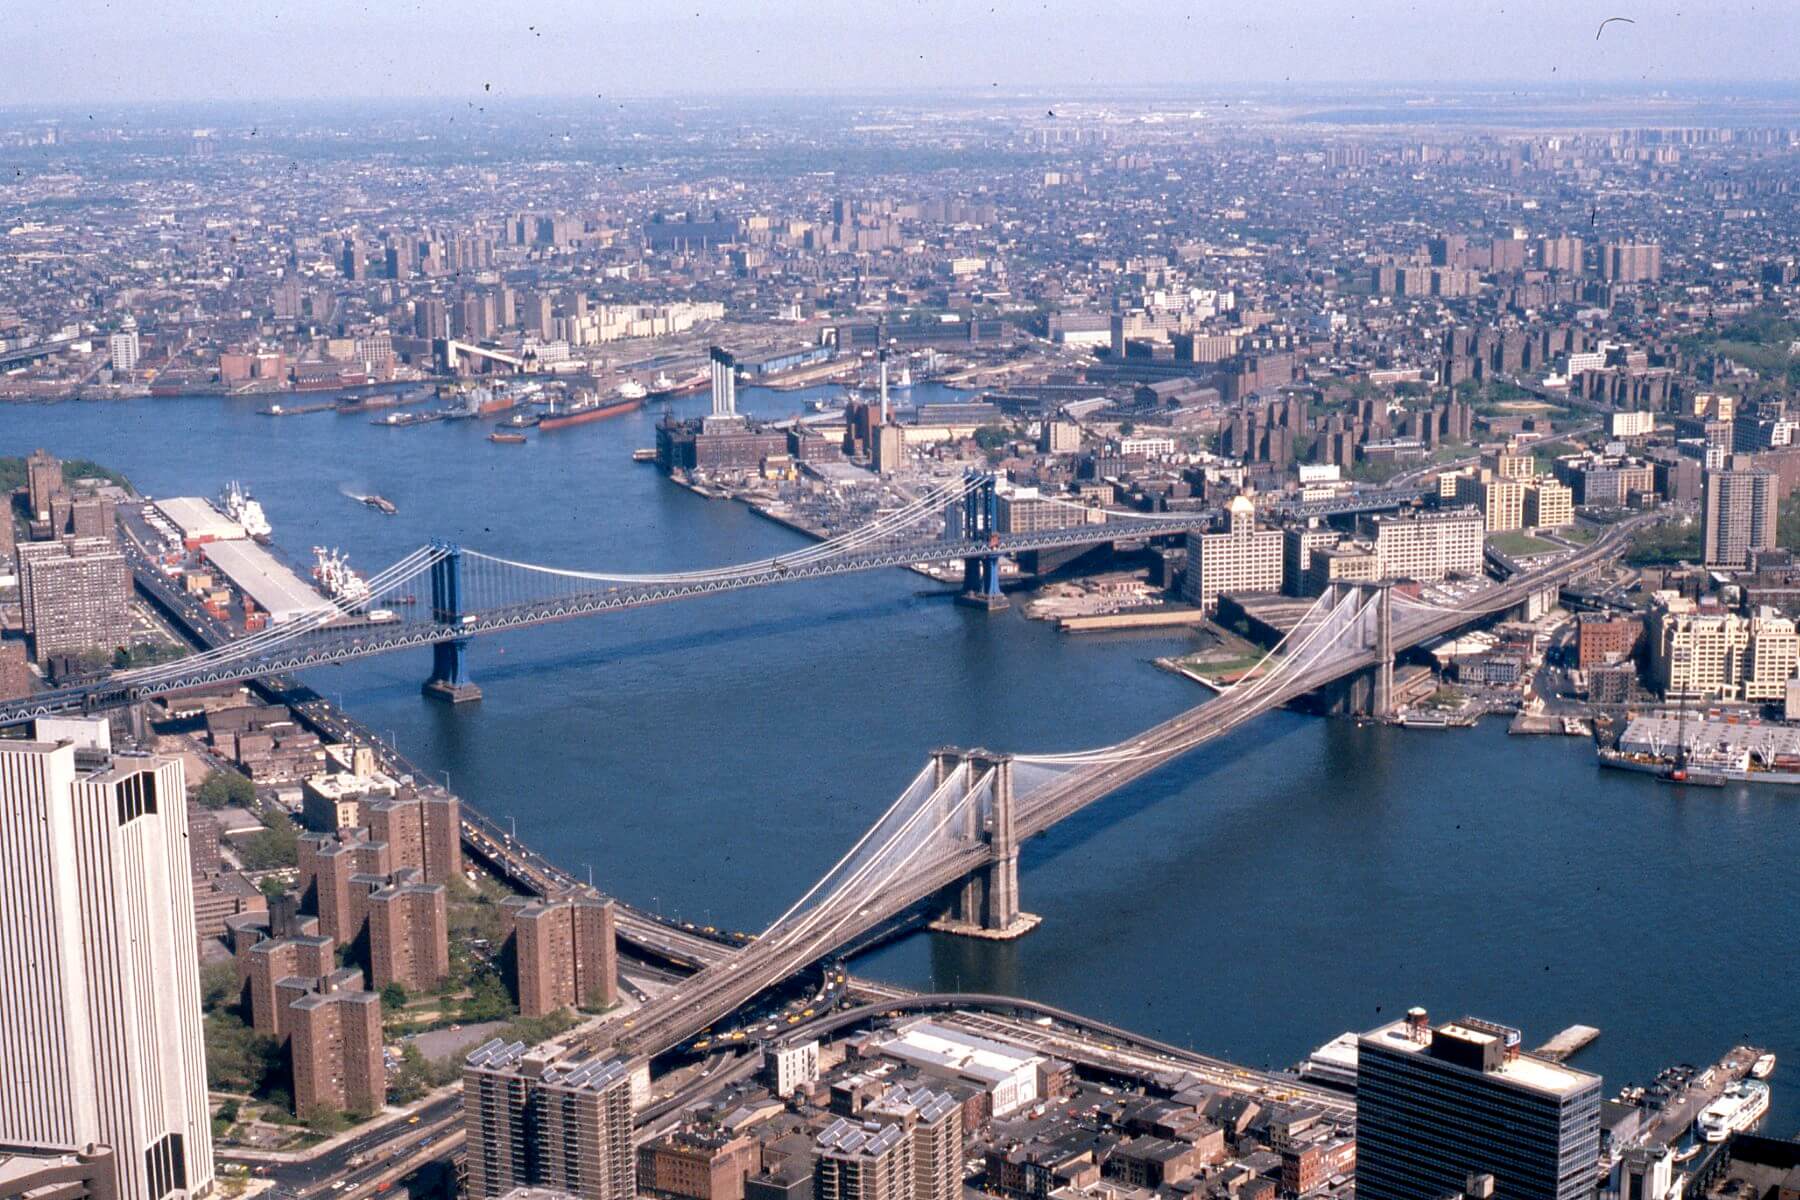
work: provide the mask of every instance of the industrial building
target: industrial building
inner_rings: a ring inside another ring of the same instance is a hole
[[[1284,538],[1280,529],[1259,530],[1256,525],[1253,500],[1241,494],[1229,501],[1227,530],[1214,533],[1190,533],[1187,537],[1188,562],[1183,589],[1185,599],[1207,612],[1215,609],[1219,596],[1230,593],[1277,593],[1283,588]]]
[[[281,624],[312,615],[337,612],[334,605],[261,546],[243,537],[241,531],[237,540],[208,540],[200,546],[202,556],[217,569],[241,592],[267,613],[272,624]]]
[[[1043,1056],[1020,1047],[987,1039],[929,1020],[919,1020],[871,1036],[864,1051],[904,1062],[928,1077],[968,1084],[991,1095],[993,1116],[1004,1117],[1037,1101],[1040,1094],[1040,1076],[1051,1062]]]
[[[171,523],[180,534],[184,545],[190,550],[212,542],[244,540],[248,537],[242,525],[226,516],[207,500],[196,497],[175,497],[154,502],[154,509]]]

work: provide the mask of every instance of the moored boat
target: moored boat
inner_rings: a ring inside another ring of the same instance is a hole
[[[1700,1140],[1709,1143],[1722,1142],[1735,1133],[1746,1131],[1756,1125],[1767,1111],[1770,1103],[1770,1090],[1767,1084],[1752,1080],[1743,1080],[1728,1086],[1722,1094],[1703,1109],[1695,1119],[1695,1133]]]

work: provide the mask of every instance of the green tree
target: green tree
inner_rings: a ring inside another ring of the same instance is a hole
[[[980,426],[974,432],[974,438],[978,446],[985,451],[992,453],[1002,449],[1010,440],[1012,435],[1006,428],[999,426]]]
[[[395,1011],[404,1007],[408,1002],[409,997],[405,988],[397,982],[390,982],[380,989],[380,999],[384,1010]]]
[[[298,828],[285,813],[273,812],[264,815],[264,829],[243,844],[240,854],[245,869],[254,871],[298,866]]]
[[[254,784],[247,778],[233,771],[217,769],[210,771],[196,791],[196,800],[205,807],[216,809],[231,805],[246,807],[254,804],[256,796]]]
[[[324,1136],[330,1136],[342,1132],[350,1126],[351,1118],[348,1114],[334,1110],[324,1110],[307,1118],[304,1123],[310,1132]]]
[[[203,1011],[210,1013],[219,1010],[236,1008],[241,1001],[241,992],[235,964],[230,962],[205,964],[200,971],[200,977]]]
[[[391,1088],[391,1098],[395,1103],[406,1104],[420,1099],[435,1085],[432,1065],[412,1042],[407,1042],[402,1049],[399,1065],[393,1076]]]
[[[284,1056],[276,1039],[259,1034],[233,1012],[221,1010],[209,1013],[205,1019],[206,1060],[209,1086],[215,1089],[262,1095],[284,1079],[285,1067]]]
[[[469,994],[460,1007],[461,1021],[468,1023],[506,1019],[516,1014],[516,1008],[506,988],[497,975],[489,973],[477,977],[472,983]]]

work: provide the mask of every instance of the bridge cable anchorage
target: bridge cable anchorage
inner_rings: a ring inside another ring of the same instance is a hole
[[[559,568],[513,560],[465,549],[463,555],[497,565],[546,576],[579,581],[649,585],[733,580],[837,558],[913,527],[941,513],[983,484],[983,477],[975,476],[936,486],[922,496],[865,525],[789,553],[716,568],[648,575]]]
[[[417,579],[442,557],[442,551],[434,546],[417,549],[368,580],[368,593],[351,602],[330,598],[327,605],[248,637],[231,640],[209,650],[166,663],[109,676],[108,686],[129,687],[152,686],[171,678],[189,675],[195,670],[235,664],[256,658],[336,621],[353,617],[401,587]]]

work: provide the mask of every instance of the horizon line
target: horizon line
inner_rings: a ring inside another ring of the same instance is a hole
[[[1070,99],[1131,96],[1144,100],[1193,98],[1263,92],[1302,94],[1328,89],[1363,96],[1397,92],[1433,92],[1448,95],[1488,94],[1507,88],[1524,97],[1543,95],[1571,96],[1587,92],[1648,98],[1664,93],[1698,89],[1727,94],[1737,91],[1776,92],[1800,99],[1800,78],[1692,77],[1655,83],[1624,80],[1531,80],[1503,77],[1448,82],[1425,80],[1277,80],[1222,83],[1176,82],[1150,83],[1041,83],[979,86],[961,85],[908,85],[806,88],[797,86],[646,90],[594,94],[593,99],[612,102],[693,101],[950,98],[1002,101],[1055,93]],[[482,95],[484,105],[588,101],[587,92],[445,92],[403,94],[222,96],[0,100],[0,114],[75,108],[151,109],[177,106],[286,105],[336,106],[430,104]]]

